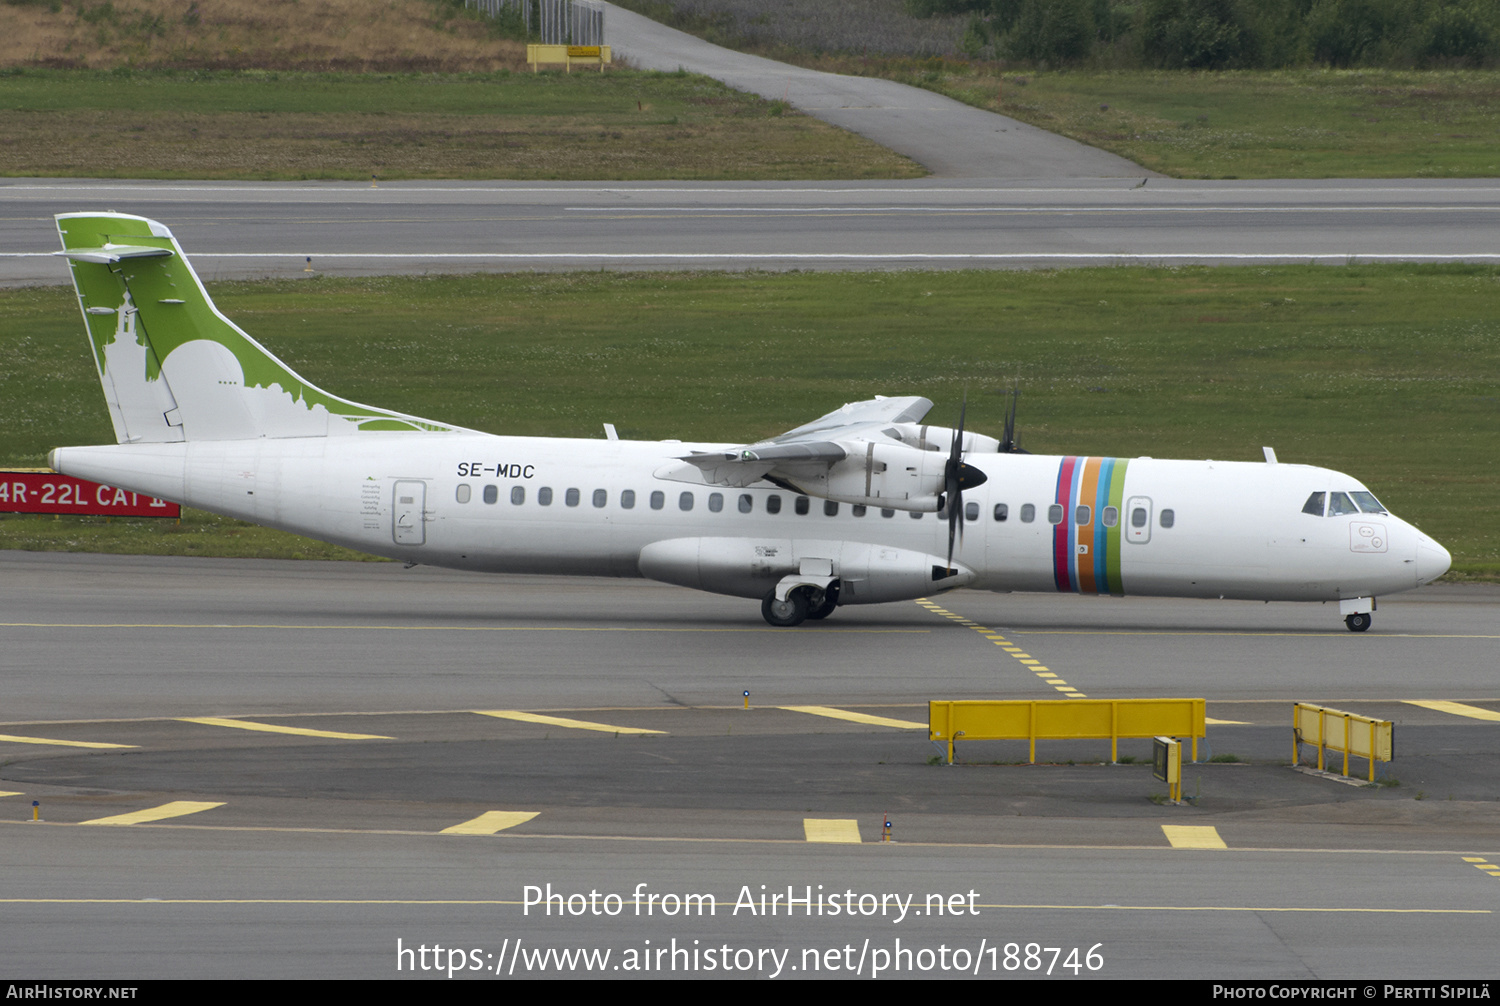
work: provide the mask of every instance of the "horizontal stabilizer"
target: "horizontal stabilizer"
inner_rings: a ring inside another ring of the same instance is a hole
[[[78,262],[102,264],[112,264],[126,259],[168,257],[174,255],[170,249],[160,247],[105,244],[102,248],[94,249],[85,248],[65,250],[56,254]]]

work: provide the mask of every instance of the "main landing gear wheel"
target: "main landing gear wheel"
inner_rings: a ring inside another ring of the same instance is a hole
[[[1345,619],[1346,625],[1350,632],[1363,632],[1367,630],[1372,623],[1372,617],[1370,613],[1355,613],[1348,615]]]
[[[824,590],[822,603],[809,609],[807,618],[818,620],[824,619],[833,613],[838,604],[839,590],[839,585],[836,580]]]
[[[774,590],[767,594],[762,603],[762,613],[765,620],[773,627],[795,627],[805,621],[809,614],[809,607],[806,597],[801,590],[791,592],[785,601],[777,601]]]

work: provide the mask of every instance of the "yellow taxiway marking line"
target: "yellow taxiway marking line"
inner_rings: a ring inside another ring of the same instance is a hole
[[[1494,915],[1494,909],[1335,909],[1265,906],[1237,906],[1233,904],[985,904],[981,901],[976,908],[1026,912],[1047,909],[1063,912],[1294,912],[1309,915]],[[0,898],[0,904],[147,904],[154,907],[163,904],[368,904],[398,906],[426,906],[522,906],[523,901],[447,898],[424,900],[417,898]],[[733,904],[733,895],[722,895],[717,904]]]
[[[1179,826],[1161,825],[1165,836],[1173,848],[1196,849],[1227,849],[1227,846],[1217,832],[1216,828],[1211,826]]]
[[[262,723],[252,721],[215,717],[178,717],[179,722],[183,722],[263,732],[346,740],[395,739],[388,736],[330,731]]]
[[[527,822],[537,817],[540,812],[498,811],[488,811],[470,820],[443,829],[439,834],[452,835],[491,835]]]
[[[807,818],[803,820],[806,841],[810,843],[860,844],[862,840],[859,833],[857,819],[819,819]]]
[[[135,745],[99,742],[86,742],[0,734],[0,742],[9,743],[17,743],[103,749],[112,749],[135,748]]]
[[[776,634],[779,630],[769,626],[738,628],[683,628],[615,626],[430,626],[408,625],[325,625],[221,623],[0,623],[0,628],[44,628],[99,629],[133,628],[148,629],[239,629],[308,630],[351,630],[494,632],[637,632],[689,633],[753,633]],[[895,634],[930,633],[930,629],[877,629],[838,627],[829,627],[820,631],[824,633],[863,634]]]
[[[784,710],[858,723],[904,729],[928,729],[928,724],[844,710],[825,706],[811,705],[777,706]]]
[[[1279,631],[1181,630],[1107,630],[1099,629],[1053,630],[1018,628],[1013,630],[1018,634],[1035,635],[1119,635],[1142,636],[1259,636],[1341,640],[1349,637],[1330,630],[1317,631],[1311,630],[1297,632]],[[1404,639],[1500,639],[1500,634],[1418,633],[1382,633],[1378,638],[1383,640]]]
[[[1407,704],[1464,717],[1481,720],[1500,722],[1500,712],[1493,711],[1479,707],[1451,701],[1439,700],[1402,700]]]
[[[22,792],[16,791],[0,791],[0,798],[18,795],[23,795]]]
[[[926,599],[918,599],[917,603],[935,614],[958,621],[972,629],[982,637],[1001,647],[1024,666],[1038,675],[1044,683],[1051,684],[1065,698],[1087,698],[1086,694],[1060,680],[1052,680],[1058,677],[1050,673],[1048,668],[1030,654],[987,626],[980,625],[955,614]]]
[[[558,843],[564,841],[722,846],[727,845],[779,846],[805,843],[806,839],[687,836],[659,836],[523,832],[493,836],[499,841]],[[437,832],[402,829],[213,825],[177,823],[142,823],[138,828],[189,831],[417,837],[437,837]],[[899,847],[907,849],[960,849],[1077,851],[1096,855],[1100,850],[1150,854],[1172,852],[1157,845],[1080,845],[1049,843],[1010,843],[903,841]],[[1225,851],[1235,854],[1258,854],[1326,856],[1461,856],[1460,851],[1435,849],[1320,848],[1238,846]],[[1397,909],[1263,909],[1247,908],[1234,910],[1331,911],[1456,914],[1493,914],[1493,910]],[[51,827],[74,828],[88,823],[0,819],[0,828],[11,826],[32,830]],[[0,899],[0,904],[33,901],[45,904],[49,899]],[[1052,906],[1057,907],[1109,907],[1113,906]],[[1027,907],[1002,905],[978,907]],[[88,899],[78,899],[80,903],[90,903]],[[126,903],[139,899],[120,899]],[[1142,908],[1172,906],[1137,906]]]
[[[1206,725],[1254,725],[1247,721],[1239,721],[1225,720],[1206,717],[1205,720]]]
[[[607,724],[561,717],[549,716],[515,710],[472,710],[477,714],[492,717],[559,727],[623,734],[665,734],[665,731],[641,728],[615,726]]]
[[[174,801],[159,806],[138,811],[80,822],[83,825],[130,825],[157,821],[201,812],[222,806],[224,802]]]

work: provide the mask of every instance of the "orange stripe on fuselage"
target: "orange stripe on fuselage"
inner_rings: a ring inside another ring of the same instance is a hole
[[[1073,511],[1065,516],[1072,523],[1079,505],[1087,505],[1090,509],[1090,522],[1086,524],[1075,524],[1073,564],[1076,570],[1077,590],[1082,593],[1096,593],[1098,589],[1095,576],[1093,522],[1099,520],[1099,515],[1093,512],[1098,489],[1098,482],[1103,459],[1099,457],[1090,457],[1085,460],[1082,474],[1078,481],[1078,490],[1073,502]],[[1080,554],[1080,546],[1090,549],[1087,554]]]

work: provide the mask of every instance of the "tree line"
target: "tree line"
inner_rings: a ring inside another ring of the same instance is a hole
[[[1265,69],[1318,65],[1336,67],[1492,67],[1500,64],[1500,5],[1493,0],[905,0],[908,12],[919,17],[970,15],[961,47],[968,57],[1016,60],[1049,66],[1090,65],[1176,69]]]

